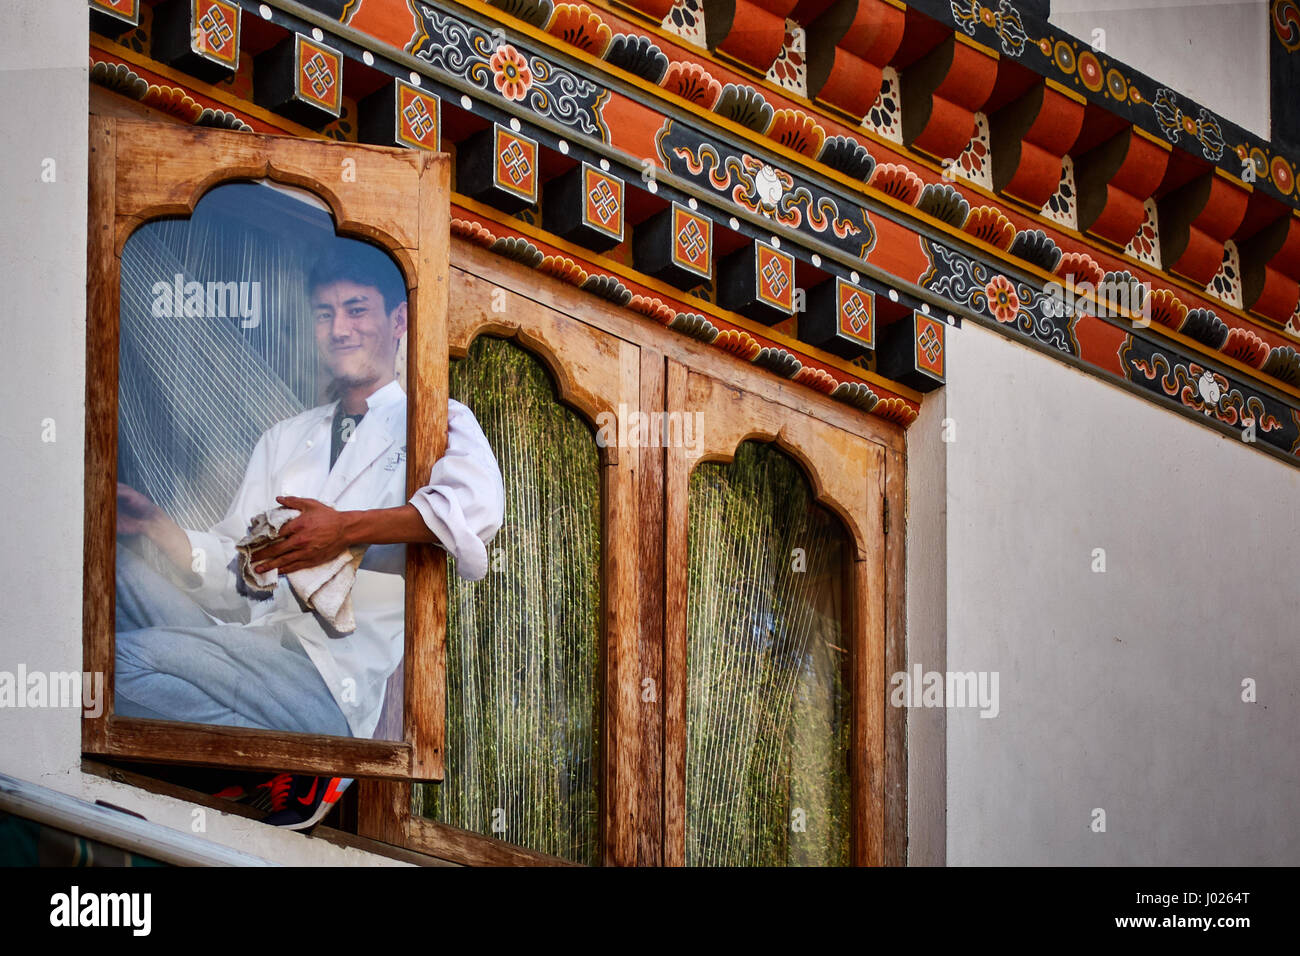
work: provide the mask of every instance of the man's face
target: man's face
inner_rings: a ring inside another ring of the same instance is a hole
[[[385,313],[383,298],[378,288],[343,279],[317,287],[312,291],[311,304],[315,321],[316,340],[321,358],[337,383],[352,386],[380,382],[393,376],[398,342],[406,327],[406,303],[401,303],[390,313]]]

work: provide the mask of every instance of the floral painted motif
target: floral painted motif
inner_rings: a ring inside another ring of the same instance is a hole
[[[1000,249],[1008,249],[1015,237],[1016,231],[1012,223],[995,207],[983,206],[972,209],[961,230]]]
[[[519,46],[507,45],[483,29],[469,24],[426,2],[409,0],[417,16],[416,33],[405,50],[439,75],[471,83],[479,90],[497,92],[544,118],[608,143],[610,136],[602,114],[610,93],[607,89]]]
[[[901,143],[901,102],[899,74],[895,68],[886,66],[882,71],[882,83],[881,90],[863,122],[863,126],[894,142]]]
[[[1158,227],[1157,208],[1154,199],[1149,199],[1144,203],[1145,217],[1134,236],[1125,248],[1125,253],[1156,268],[1161,268]]]
[[[662,82],[663,88],[705,109],[711,109],[722,94],[722,85],[699,64],[688,62],[674,62],[669,65]]]
[[[1235,242],[1228,239],[1225,243],[1222,263],[1220,269],[1205,288],[1206,292],[1225,302],[1238,308],[1243,307],[1243,299],[1239,253]]]
[[[612,31],[608,25],[586,5],[561,4],[556,7],[552,18],[547,28],[547,32],[563,40],[568,44],[598,57],[604,53],[612,38]]]
[[[1167,327],[1176,331],[1180,329],[1188,312],[1188,308],[1175,293],[1167,289],[1156,289],[1151,292],[1147,301],[1152,322]]]
[[[876,166],[868,182],[870,186],[908,205],[914,205],[924,188],[924,182],[909,168],[900,164],[881,164]]]
[[[917,281],[919,285],[951,300],[959,310],[977,313],[986,312],[1022,336],[1069,355],[1079,355],[1079,345],[1075,333],[1076,314],[1072,310],[1055,308],[1057,300],[1025,283],[1012,283],[1007,277],[993,274],[985,263],[971,258],[964,253],[924,237],[919,241],[930,265]]]
[[[990,190],[993,188],[992,173],[990,128],[987,116],[981,112],[976,112],[974,116],[975,122],[975,131],[969,144],[956,160],[956,174],[967,180]]]
[[[1248,329],[1236,328],[1230,330],[1227,340],[1221,350],[1224,354],[1254,368],[1260,368],[1269,356],[1271,349],[1260,337]]]
[[[662,28],[697,46],[705,47],[705,16],[700,0],[677,0],[661,23]]]
[[[1075,287],[1085,282],[1097,286],[1102,282],[1105,274],[1101,266],[1090,256],[1084,253],[1071,252],[1064,254],[1058,263],[1054,272],[1065,279]]]
[[[990,314],[1000,322],[1009,323],[1014,321],[1019,309],[1019,300],[1016,294],[1014,286],[1003,276],[999,275],[993,278],[985,287],[985,294]]]
[[[872,411],[877,416],[904,426],[910,425],[918,416],[918,411],[900,398],[893,397],[877,402]]]
[[[532,75],[523,56],[512,45],[506,44],[499,47],[489,60],[489,67],[493,71],[495,88],[508,100],[523,100],[532,83]]]
[[[996,10],[991,6],[987,6],[976,0],[949,0],[955,24],[969,35],[974,37],[977,23],[994,31],[1001,42],[1002,51],[1007,55],[1019,56],[1025,47],[1027,40],[1019,13],[1008,0],[1000,0]]]
[[[1077,196],[1075,184],[1074,165],[1072,157],[1065,155],[1062,160],[1062,170],[1057,189],[1040,210],[1041,214],[1058,223],[1072,229],[1078,228],[1077,208]]]
[[[805,30],[795,21],[787,19],[785,23],[785,34],[780,52],[768,71],[766,78],[786,89],[801,96],[806,95],[806,61],[805,57],[806,41]]]
[[[1196,118],[1184,113],[1180,105],[1176,94],[1166,88],[1159,88],[1151,104],[1159,125],[1169,142],[1178,144],[1184,132],[1201,143],[1203,156],[1216,162],[1222,154],[1225,144],[1217,119],[1203,107]]]
[[[767,137],[795,151],[811,157],[817,157],[825,140],[825,130],[810,116],[802,111],[793,109],[780,109],[775,111],[773,120],[766,133]]]

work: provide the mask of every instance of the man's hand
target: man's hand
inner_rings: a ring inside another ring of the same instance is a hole
[[[145,495],[125,484],[117,483],[117,533],[124,535],[143,535],[150,539],[168,558],[177,568],[187,575],[194,575],[193,554],[188,536],[184,530],[155,503]]]
[[[166,519],[165,513],[151,500],[145,495],[120,481],[117,485],[117,533],[128,535],[144,534],[151,537],[152,530],[160,525],[161,520]]]
[[[255,571],[260,574],[274,568],[281,574],[287,574],[324,563],[334,558],[349,547],[346,515],[316,500],[280,495],[276,500],[280,505],[300,511],[300,515],[284,525],[276,539],[254,553]]]

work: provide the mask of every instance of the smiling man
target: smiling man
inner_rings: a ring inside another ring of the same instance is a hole
[[[378,724],[387,680],[399,664],[404,648],[404,572],[406,543],[434,543],[449,551],[462,578],[479,581],[487,572],[487,546],[503,522],[504,490],[496,459],[470,409],[449,398],[447,452],[433,467],[427,484],[408,495],[406,487],[406,396],[395,378],[396,356],[407,325],[407,301],[400,275],[382,251],[348,239],[348,251],[320,259],[309,275],[308,286],[318,357],[329,373],[331,402],[271,426],[257,442],[234,500],[222,521],[207,531],[185,530],[147,497],[123,484],[118,487],[118,534],[148,537],[175,566],[171,581],[158,574],[130,547],[117,548],[117,714],[369,738]],[[326,563],[347,549],[365,547],[351,592],[357,628],[342,635],[298,598],[286,575]],[[273,791],[272,822],[295,827],[309,825],[324,815],[348,781],[282,777]],[[254,570],[279,572],[274,593],[264,600],[243,588],[235,549],[254,516],[281,506],[300,511],[270,544],[254,552]]]

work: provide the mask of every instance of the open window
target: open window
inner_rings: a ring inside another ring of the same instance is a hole
[[[278,588],[248,571],[234,548],[254,510],[273,507],[276,494],[315,498],[342,510],[399,506],[427,480],[446,443],[448,166],[444,155],[92,117],[87,372],[85,667],[105,675],[104,715],[83,720],[84,752],[147,761],[437,781],[443,774],[446,554],[434,545],[370,545],[325,580]],[[281,639],[297,656],[286,665],[322,682],[346,720],[313,720],[308,708],[272,683],[239,682],[223,671],[223,653],[255,655]],[[372,397],[352,437],[311,416],[338,396],[338,386],[377,369],[396,380]],[[343,313],[381,324],[336,349],[323,323]],[[248,727],[227,705],[233,698],[261,708],[260,726]],[[228,641],[229,623],[243,624],[239,649],[202,643],[212,634]],[[192,704],[195,661],[202,659],[207,705]],[[356,289],[378,290],[372,309]],[[290,617],[312,630],[298,639]]]

